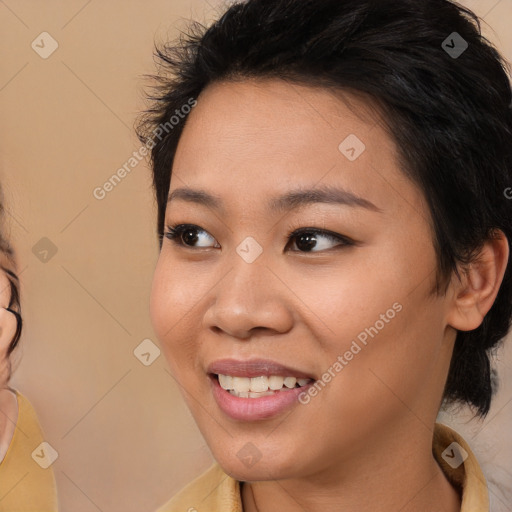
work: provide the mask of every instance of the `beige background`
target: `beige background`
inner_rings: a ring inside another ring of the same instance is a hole
[[[140,146],[132,130],[135,115],[142,107],[143,73],[153,72],[152,51],[154,41],[175,37],[187,18],[209,21],[221,4],[213,0],[91,1],[83,0],[0,0],[1,53],[0,76],[0,178],[5,188],[11,236],[18,251],[22,285],[25,328],[13,383],[36,406],[47,440],[60,454],[54,465],[62,511],[84,512],[95,511],[152,511],[213,462],[210,454],[182,400],[162,356],[146,368],[132,352],[145,338],[155,339],[148,316],[148,300],[153,268],[156,261],[155,213],[149,172],[144,161],[101,201],[92,195]],[[484,426],[457,424],[478,450],[489,440],[500,447],[485,463],[490,474],[499,466],[501,477],[512,481],[511,440],[502,429],[512,424],[512,354],[501,354],[502,389]],[[512,0],[477,0],[464,2],[486,19],[485,31],[512,60]],[[33,40],[46,30],[60,45],[50,57],[44,60],[30,47]],[[45,263],[31,250],[45,236],[58,250]],[[505,497],[493,491],[495,510],[503,510]]]

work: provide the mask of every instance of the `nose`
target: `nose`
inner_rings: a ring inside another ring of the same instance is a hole
[[[263,257],[252,263],[248,263],[235,255],[234,264],[217,286],[212,289],[213,299],[203,318],[203,327],[243,340],[248,339],[260,330],[267,331],[272,334],[287,333],[293,326],[292,293],[267,265]]]

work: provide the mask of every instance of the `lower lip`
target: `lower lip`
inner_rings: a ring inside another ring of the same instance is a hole
[[[265,396],[257,398],[244,398],[236,397],[221,387],[216,376],[210,375],[211,384],[214,397],[220,409],[227,415],[233,419],[243,421],[253,421],[266,419],[275,416],[294,405],[298,403],[298,396],[309,388],[313,382],[298,388],[293,388],[277,392],[272,395]]]

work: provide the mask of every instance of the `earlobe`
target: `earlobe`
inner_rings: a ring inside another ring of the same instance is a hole
[[[461,279],[452,278],[452,302],[447,321],[448,325],[458,330],[465,331],[473,330],[479,327],[485,316],[491,308],[495,300],[502,282],[509,259],[509,247],[507,239],[501,230],[496,230],[494,237],[486,241],[473,262],[460,271]]]

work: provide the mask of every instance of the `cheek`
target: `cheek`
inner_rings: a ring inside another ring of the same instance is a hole
[[[167,340],[175,337],[176,332],[183,328],[181,325],[185,319],[186,314],[190,309],[190,303],[193,299],[190,291],[193,287],[192,284],[188,284],[186,275],[163,253],[159,257],[154,273],[150,297],[150,316],[153,327],[158,337],[162,343],[166,343]]]
[[[186,276],[164,256],[160,256],[155,271],[150,296],[150,317],[153,328],[173,374],[180,374],[180,369],[194,364],[194,356],[197,351],[195,344],[198,337],[197,333],[198,325],[194,318],[193,308],[197,301],[197,292],[196,287],[189,283]]]
[[[150,296],[150,317],[153,328],[158,338],[162,343],[165,336],[165,326],[167,323],[165,312],[167,308],[166,305],[168,299],[166,291],[165,281],[165,276],[161,269],[160,260],[159,260],[153,276],[152,286]]]
[[[381,400],[391,393],[379,378],[386,383],[400,396],[410,396],[414,393],[419,393],[420,382],[426,382],[437,360],[443,335],[443,303],[428,296],[433,280],[432,270],[435,266],[435,255],[427,237],[426,242],[419,249],[414,245],[392,241],[380,244],[355,260],[347,258],[347,264],[337,276],[335,272],[322,288],[322,293],[307,294],[307,289],[314,290],[313,281],[309,282],[303,278],[295,290],[298,295],[308,297],[308,304],[323,322],[316,322],[321,328],[320,336],[327,359],[327,368],[333,366],[340,354],[344,361],[333,370],[337,375],[344,375],[336,380],[341,393],[350,389],[352,397],[365,396],[371,402]],[[350,403],[350,396],[342,399]]]

